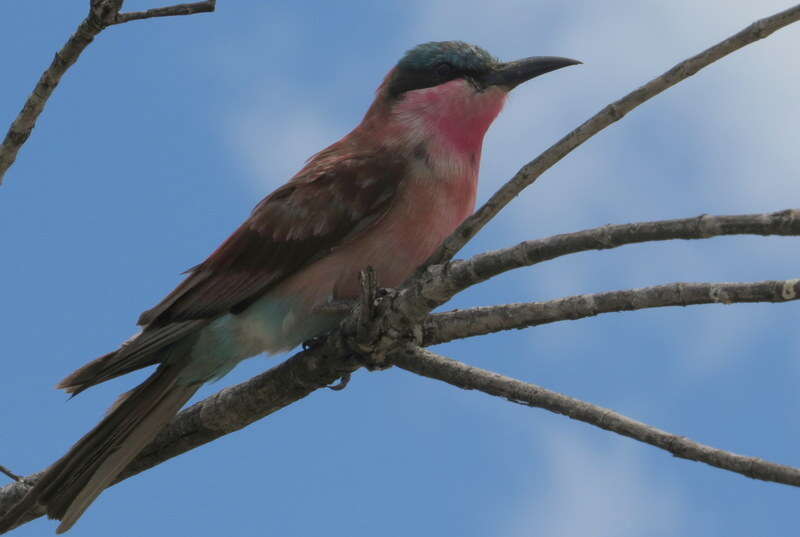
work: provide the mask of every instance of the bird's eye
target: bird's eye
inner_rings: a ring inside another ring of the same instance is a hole
[[[437,74],[441,77],[447,77],[451,76],[454,71],[454,69],[452,65],[446,62],[441,62],[436,65],[435,69]]]

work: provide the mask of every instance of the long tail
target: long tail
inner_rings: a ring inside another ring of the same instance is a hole
[[[45,507],[48,516],[62,521],[57,530],[58,534],[68,530],[106,487],[110,485],[125,468],[183,406],[199,388],[201,384],[181,385],[177,383],[178,376],[183,367],[182,363],[163,364],[142,384],[122,396],[100,423],[73,446],[67,454],[46,470],[26,496],[0,519],[0,534],[14,527],[21,518],[38,503]]]

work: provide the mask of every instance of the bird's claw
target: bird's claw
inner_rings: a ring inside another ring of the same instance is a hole
[[[326,387],[334,391],[340,391],[344,389],[349,384],[351,377],[351,373],[345,373],[336,384],[329,385]]]
[[[323,344],[327,337],[327,333],[319,336],[314,337],[302,342],[301,346],[304,352],[305,351],[317,348]]]

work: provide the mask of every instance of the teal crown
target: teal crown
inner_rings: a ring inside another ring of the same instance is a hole
[[[457,70],[465,72],[482,72],[499,61],[481,47],[460,41],[442,41],[421,44],[408,51],[398,63],[398,68],[424,71],[432,69],[443,63],[449,64]]]

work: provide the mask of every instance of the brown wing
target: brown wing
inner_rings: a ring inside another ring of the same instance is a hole
[[[207,260],[190,270],[190,275],[158,305],[142,314],[138,322],[149,330],[169,323],[211,318],[230,311],[241,311],[277,283],[303,266],[321,257],[377,222],[389,209],[404,175],[405,167],[400,159],[392,156],[356,155],[334,158],[326,151],[310,163],[288,183],[265,198],[253,211],[251,215]]]

